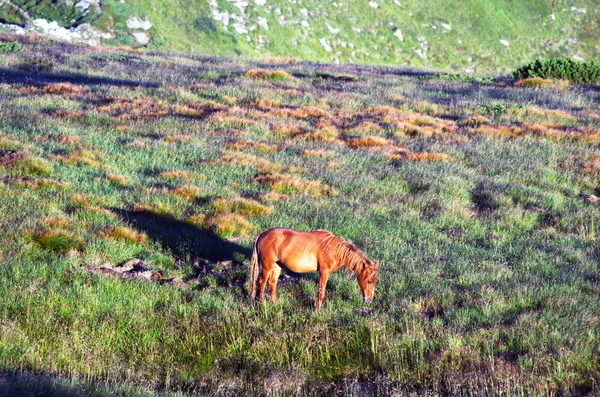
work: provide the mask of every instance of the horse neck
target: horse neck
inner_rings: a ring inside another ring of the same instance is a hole
[[[330,233],[323,246],[322,247],[326,249],[335,251],[339,261],[340,265],[354,272],[359,276],[365,269],[364,262],[364,258],[358,250],[342,239]]]

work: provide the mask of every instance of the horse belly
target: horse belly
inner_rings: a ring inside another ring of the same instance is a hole
[[[303,257],[304,258],[287,258],[287,260],[283,260],[281,261],[284,266],[290,270],[297,273],[305,273],[314,272],[318,270],[316,258],[315,259]]]

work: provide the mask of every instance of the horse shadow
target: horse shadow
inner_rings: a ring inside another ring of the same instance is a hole
[[[149,238],[160,243],[163,248],[169,251],[177,258],[184,261],[200,258],[212,261],[238,261],[242,258],[248,258],[251,254],[251,249],[232,241],[224,239],[211,230],[199,228],[168,215],[162,215],[144,211],[138,212],[116,208],[111,208],[113,212],[137,229],[144,232]]]

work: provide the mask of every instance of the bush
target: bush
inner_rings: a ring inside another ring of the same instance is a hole
[[[511,76],[516,80],[520,80],[539,77],[546,79],[561,79],[568,80],[572,82],[583,83],[596,84],[600,83],[600,63],[592,61],[588,62],[583,62],[564,57],[558,57],[547,61],[541,60],[537,60],[516,70]]]
[[[21,44],[15,41],[11,41],[9,42],[4,42],[0,43],[0,52],[8,52],[12,53],[21,51],[23,49],[22,48]]]
[[[30,8],[29,11],[34,19],[45,19],[49,21],[56,21],[60,27],[70,28],[77,25],[77,21],[83,17],[83,12],[79,9],[77,7],[65,4],[54,3],[49,1],[44,1],[39,4]]]

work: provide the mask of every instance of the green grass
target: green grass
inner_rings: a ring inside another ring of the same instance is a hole
[[[303,63],[286,65],[232,59],[80,47],[25,39],[22,51],[0,58],[0,68],[5,69],[0,86],[0,149],[25,153],[14,163],[0,150],[0,316],[0,372],[0,381],[13,393],[85,393],[89,395],[282,394],[329,395],[390,393],[580,395],[597,393],[600,373],[598,247],[600,208],[577,198],[579,191],[593,192],[599,174],[600,115],[595,104],[598,92],[588,87],[532,90],[489,80],[418,78],[407,70]],[[291,275],[279,286],[280,303],[251,304],[247,290],[249,256],[256,233],[276,225],[305,230],[323,228],[354,242],[369,258],[382,260],[373,304],[365,311],[354,275],[341,270],[332,275],[322,311],[314,311],[317,275]],[[80,265],[121,264],[133,258],[141,258],[150,269],[190,282],[189,289],[88,274]],[[14,68],[41,58],[56,65],[51,76],[12,74]],[[243,76],[250,70],[286,71],[295,78],[255,80]],[[359,137],[385,137],[387,145],[349,147]],[[328,76],[356,76],[347,80]]]

